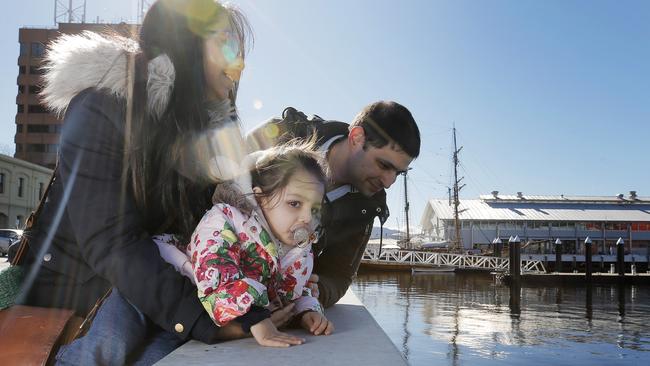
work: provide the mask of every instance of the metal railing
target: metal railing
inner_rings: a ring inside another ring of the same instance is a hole
[[[497,271],[507,271],[509,267],[509,259],[493,257],[473,255],[446,253],[439,253],[422,251],[400,250],[383,250],[380,257],[378,248],[368,248],[364,252],[361,262],[369,262],[376,263],[413,265],[424,266],[446,266],[460,268],[490,269]],[[522,259],[522,272],[546,272],[543,261],[536,260]]]

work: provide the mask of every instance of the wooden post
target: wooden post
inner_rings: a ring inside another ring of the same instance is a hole
[[[511,237],[509,241],[510,249],[512,253],[510,256],[511,259],[510,264],[510,274],[513,282],[517,282],[520,280],[521,272],[520,246],[520,240],[518,236],[516,236],[513,238]]]
[[[624,240],[621,238],[619,238],[616,243],[617,245],[617,271],[620,277],[625,275],[624,248]]]
[[[592,240],[588,237],[587,237],[584,242],[585,246],[585,255],[586,273],[586,277],[587,283],[591,284],[592,276]]]
[[[501,257],[501,248],[502,242],[500,238],[498,237],[497,237],[492,241],[493,247],[493,256],[499,258],[497,257]]]
[[[512,242],[514,238],[515,237],[511,236],[510,237],[508,240],[508,244],[509,266],[508,270],[511,276],[512,276],[513,272],[514,260],[514,252]]]
[[[562,269],[562,242],[558,237],[555,242],[555,253],[556,255],[555,272],[560,273]]]

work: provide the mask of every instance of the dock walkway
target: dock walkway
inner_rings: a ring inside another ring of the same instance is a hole
[[[451,267],[462,269],[472,269],[492,271],[506,271],[509,267],[509,259],[505,258],[475,255],[447,253],[439,253],[426,251],[404,250],[390,250],[379,252],[378,248],[372,248],[368,247],[365,251],[361,263],[368,267],[378,267],[386,269],[392,268],[397,269]],[[522,257],[522,270],[533,272],[545,272],[546,270],[541,260],[537,259],[527,259]]]
[[[345,296],[333,307],[326,309],[326,316],[335,324],[335,332],[329,336],[311,336],[303,330],[291,330],[287,332],[307,339],[305,344],[282,349],[259,346],[253,338],[249,338],[212,345],[208,345],[195,341],[190,341],[167,356],[155,365],[180,365],[187,366],[213,364],[227,364],[231,366],[270,365],[321,365],[325,366],[360,365],[386,366],[391,365],[407,365],[398,350],[352,291],[348,290]]]

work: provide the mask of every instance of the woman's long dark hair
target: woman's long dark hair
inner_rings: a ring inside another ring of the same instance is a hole
[[[239,38],[243,53],[245,46],[253,38],[247,20],[237,9],[222,6],[214,0],[158,0],[148,11],[141,28],[139,40],[141,52],[130,62],[132,94],[127,100],[126,153],[125,176],[132,186],[135,201],[143,215],[145,228],[152,234],[171,232],[188,239],[206,209],[210,207],[212,186],[209,182],[193,179],[180,173],[178,167],[186,141],[193,141],[190,137],[206,130],[210,122],[206,108],[206,86],[203,62],[203,48],[205,39],[218,23],[229,24]],[[149,60],[165,53],[174,64],[175,74],[173,89],[166,109],[158,118],[147,111],[147,67]],[[233,109],[236,93],[234,89],[230,98]]]

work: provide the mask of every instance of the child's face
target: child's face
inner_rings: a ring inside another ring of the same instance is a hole
[[[304,170],[299,170],[291,176],[286,187],[276,194],[270,197],[262,197],[260,200],[260,205],[267,221],[274,236],[284,244],[289,245],[296,245],[293,234],[298,228],[307,228],[311,233],[318,225],[322,200],[324,193],[324,186],[316,177]],[[260,190],[256,186],[253,190]]]

